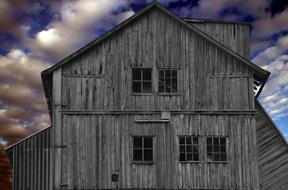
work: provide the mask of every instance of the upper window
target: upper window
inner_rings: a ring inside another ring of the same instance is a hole
[[[226,138],[224,137],[207,137],[207,157],[208,161],[227,161],[226,143]]]
[[[177,93],[177,70],[175,69],[160,69],[159,72],[159,93]]]
[[[149,162],[153,161],[153,137],[143,136],[135,136],[137,137],[133,137],[133,161],[144,162],[151,161]]]
[[[182,136],[184,137],[179,137],[180,155],[179,161],[199,161],[199,148],[198,137],[188,136]]]
[[[150,68],[133,68],[132,71],[132,92],[135,93],[151,93],[152,91],[152,69]]]

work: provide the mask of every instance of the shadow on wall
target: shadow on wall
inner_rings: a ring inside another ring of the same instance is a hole
[[[12,190],[12,174],[9,160],[5,150],[4,151],[4,146],[0,144],[0,189],[3,190]]]

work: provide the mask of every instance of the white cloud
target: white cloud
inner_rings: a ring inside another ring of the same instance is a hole
[[[51,57],[62,58],[66,56],[77,48],[94,38],[95,34],[93,33],[92,28],[104,28],[109,27],[122,21],[134,14],[134,12],[129,10],[117,15],[113,15],[112,11],[117,9],[120,7],[129,5],[127,0],[122,1],[114,0],[77,0],[75,1],[65,1],[62,5],[60,9],[59,18],[50,23],[48,27],[36,34],[36,37],[31,39],[27,39],[26,44],[41,56],[45,57]]]

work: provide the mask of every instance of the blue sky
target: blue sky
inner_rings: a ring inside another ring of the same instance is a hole
[[[66,0],[62,1],[56,0],[0,0],[0,141],[4,144],[10,144],[32,133],[49,125],[49,119],[46,102],[40,77],[40,71],[49,67],[107,31],[140,10],[151,1],[147,0]],[[186,0],[179,1],[175,0],[158,0],[161,4],[181,17],[190,18],[198,18],[221,19],[229,21],[242,21],[251,23],[253,27],[251,35],[251,61],[272,73],[259,99],[262,104],[284,135],[288,140],[288,19],[288,1],[282,0]]]

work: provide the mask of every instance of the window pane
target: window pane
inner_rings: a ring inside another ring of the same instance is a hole
[[[152,161],[153,159],[153,150],[149,150],[151,149],[147,150],[144,150],[144,161]]]
[[[149,69],[143,69],[143,80],[150,80],[151,82],[151,71],[153,70]]]
[[[135,92],[141,92],[141,82],[133,82],[132,91]]]
[[[142,148],[142,137],[134,137],[134,143],[133,141],[134,148]]]
[[[226,153],[226,146],[221,146],[220,148],[220,152],[225,153]]]
[[[214,161],[220,161],[220,154],[218,154],[214,153],[213,160]]]
[[[211,153],[207,153],[207,159],[210,161],[214,160],[213,159],[213,154]]]
[[[180,145],[180,152],[183,152],[184,154],[185,150],[185,145]]]
[[[169,78],[165,78],[165,84],[170,87],[171,87],[172,83],[171,85],[171,79]]]
[[[148,93],[148,92],[152,92],[152,83],[150,82],[143,82],[143,92]]]
[[[185,153],[180,153],[180,161],[185,161]]]
[[[212,144],[212,138],[208,137],[210,138],[207,138],[207,144]]]
[[[132,69],[132,80],[141,80],[141,69]]]
[[[163,87],[159,85],[159,92],[172,93],[178,92],[177,91],[177,70],[166,69],[164,70],[160,70],[159,73],[159,84],[162,83],[163,85]]]
[[[214,152],[220,152],[220,147],[216,145],[215,147],[214,145]]]
[[[193,137],[193,144],[198,144],[198,137]]]
[[[171,70],[165,70],[165,78],[171,78]]]
[[[213,144],[215,145],[219,145],[219,138],[213,138]]]
[[[133,153],[133,160],[136,161],[142,161],[142,150],[134,150]]]
[[[185,144],[185,137],[180,137],[179,140],[180,145],[181,144]]]
[[[186,144],[192,144],[191,137],[186,137]]]
[[[164,87],[163,83],[160,83],[159,81],[159,93],[163,93],[164,91]]]
[[[187,161],[192,161],[192,154],[191,153],[187,153]]]
[[[221,154],[220,157],[220,161],[227,161],[227,157],[226,154]]]
[[[193,161],[199,161],[199,154],[193,154]]]
[[[194,145],[192,150],[194,153],[198,153],[199,152],[198,148],[199,147]]]
[[[172,91],[171,90],[171,86],[170,86],[166,84],[165,87],[165,92],[167,93],[171,93]]]
[[[187,145],[186,148],[187,153],[188,152],[192,152],[192,146],[191,145]]]
[[[172,90],[171,91],[172,93],[176,93],[177,91],[177,85],[172,85]]]
[[[152,148],[153,146],[153,141],[152,137],[145,137],[144,140],[144,148]]]

